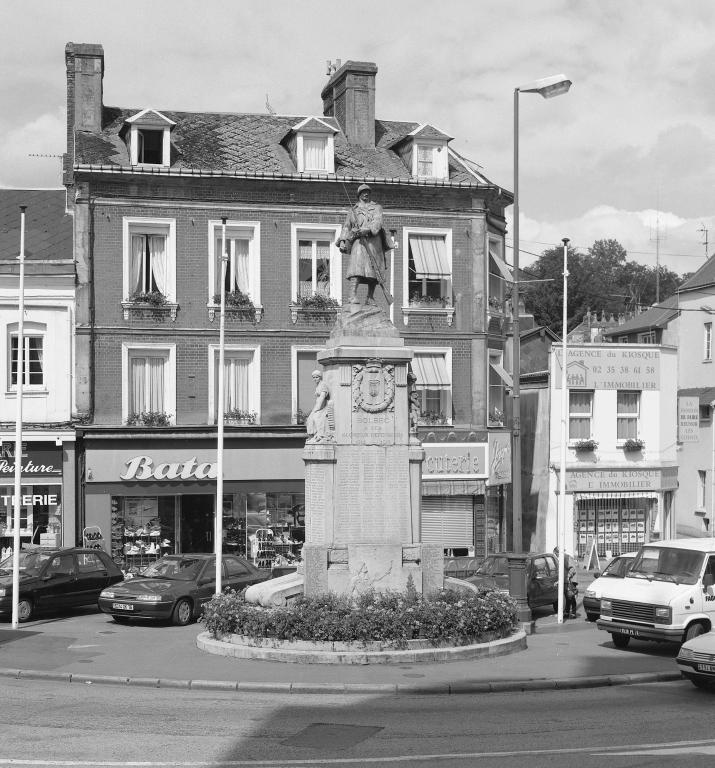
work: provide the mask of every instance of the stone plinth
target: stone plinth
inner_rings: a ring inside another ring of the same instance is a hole
[[[325,347],[317,356],[323,368],[323,379],[330,393],[332,431],[328,441],[306,443],[303,455],[306,467],[306,543],[303,550],[306,594],[317,594],[328,591],[353,595],[372,589],[380,591],[404,591],[410,577],[418,592],[431,592],[442,587],[443,575],[442,547],[420,544],[420,477],[424,450],[409,429],[408,367],[413,355],[389,320],[377,307],[343,307]]]

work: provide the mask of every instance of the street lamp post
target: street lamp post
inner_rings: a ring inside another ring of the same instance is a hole
[[[557,620],[559,624],[563,623],[564,593],[565,525],[566,459],[566,451],[568,435],[567,424],[568,413],[567,366],[567,283],[568,273],[567,258],[569,238],[563,238],[563,291],[562,314],[562,353],[561,376],[561,436],[560,459],[559,488],[559,500],[557,516],[557,538],[559,550],[558,567],[558,615]]]
[[[538,80],[514,89],[514,192],[513,215],[513,260],[514,278],[512,294],[512,327],[513,331],[512,354],[512,372],[513,376],[512,397],[512,531],[513,551],[523,552],[522,515],[521,461],[520,392],[520,338],[519,315],[519,94],[523,92],[528,93],[538,93],[544,98],[552,98],[567,92],[573,83],[562,74]]]
[[[215,594],[220,596],[222,589],[222,558],[223,536],[223,497],[224,427],[225,407],[224,400],[225,384],[224,367],[225,345],[225,287],[228,257],[226,251],[226,231],[227,217],[222,217],[221,257],[220,262],[220,312],[219,335],[219,353],[217,393],[217,481],[214,528],[214,547],[216,564],[215,585]]]

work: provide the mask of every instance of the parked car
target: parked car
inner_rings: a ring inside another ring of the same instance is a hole
[[[61,610],[77,606],[96,604],[100,592],[105,588],[123,580],[123,572],[103,550],[80,548],[21,550],[19,554],[19,581],[18,620],[25,623],[39,612],[47,610]],[[0,615],[12,615],[12,577],[13,561],[11,556],[0,562]]]
[[[215,554],[191,554],[165,555],[144,570],[140,576],[129,579],[102,591],[99,597],[99,606],[102,611],[111,615],[117,623],[127,623],[132,620],[170,620],[176,625],[184,626],[200,617],[203,605],[215,595]],[[270,571],[261,571],[243,557],[225,554],[222,558],[222,587],[239,590],[270,578]]]
[[[583,606],[588,621],[594,622],[600,617],[600,612],[601,594],[605,584],[605,580],[616,578],[624,578],[635,557],[636,552],[622,554],[614,557],[606,566],[600,576],[597,572],[595,579],[584,593],[583,600]]]
[[[684,642],[680,649],[676,661],[683,676],[688,679],[697,687],[715,690],[715,631],[711,631]]]
[[[527,601],[530,608],[548,605],[553,606],[554,610],[558,610],[558,563],[554,555],[550,553],[527,553],[520,556],[525,558],[526,564],[527,594]],[[505,591],[509,591],[509,577],[508,558],[511,553],[496,553],[486,557],[477,570],[465,580],[478,586],[488,586],[497,588]]]

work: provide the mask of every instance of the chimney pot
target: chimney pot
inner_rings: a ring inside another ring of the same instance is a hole
[[[375,146],[375,79],[377,72],[376,63],[347,61],[343,66],[338,58],[337,69],[321,92],[323,103],[323,115],[336,118],[349,143],[365,146]]]

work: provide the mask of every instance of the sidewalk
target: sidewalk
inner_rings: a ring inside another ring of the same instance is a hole
[[[615,649],[607,632],[599,631],[594,623],[587,622],[579,604],[579,618],[558,624],[556,616],[548,609],[535,612],[535,632],[527,637],[527,649],[504,656],[452,662],[349,666],[296,664],[227,658],[204,653],[196,647],[196,637],[205,629],[201,623],[183,627],[161,625],[117,625],[110,617],[91,609],[69,616],[43,618],[14,630],[8,625],[0,625],[0,677],[57,680],[78,683],[104,683],[183,688],[294,693],[382,693],[391,694],[458,693],[586,687],[681,679],[675,661],[678,646],[634,641],[624,650]],[[582,595],[590,581],[585,571],[579,571],[579,587]]]

